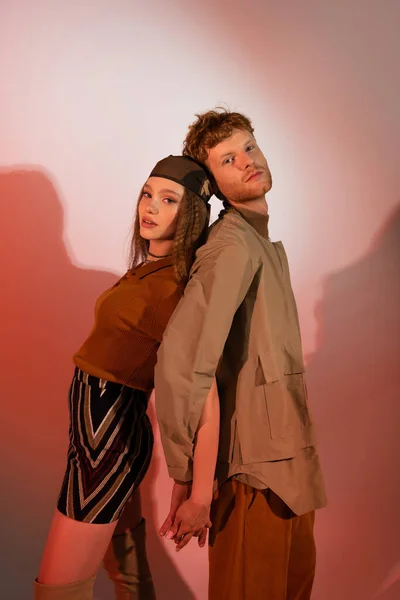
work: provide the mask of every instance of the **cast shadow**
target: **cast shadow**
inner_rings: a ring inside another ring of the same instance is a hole
[[[19,600],[32,597],[32,583],[37,571],[65,467],[68,435],[67,393],[73,371],[72,354],[79,347],[92,326],[95,300],[101,292],[116,282],[117,274],[78,267],[71,262],[63,241],[63,208],[59,195],[50,175],[41,166],[18,166],[0,169],[0,247],[1,269],[0,320],[0,386],[2,402],[2,416],[0,424],[0,475],[3,483],[0,501],[2,518],[1,569],[1,592],[9,600]],[[171,597],[192,599],[164,548],[149,541],[151,562],[168,583]],[[143,495],[153,507],[151,489],[157,468],[152,465],[153,478],[148,476]]]
[[[323,297],[317,308],[318,332],[317,349],[308,362],[308,382],[311,406],[316,423],[320,449],[328,489],[329,507],[319,513],[317,522],[318,570],[314,591],[316,600],[368,600],[374,597],[384,600],[395,600],[400,594],[400,574],[393,578],[393,566],[399,563],[398,537],[400,529],[399,435],[400,401],[400,205],[387,219],[365,257],[347,268],[328,277],[325,283]]]

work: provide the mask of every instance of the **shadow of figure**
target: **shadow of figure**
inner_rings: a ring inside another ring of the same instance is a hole
[[[0,300],[0,386],[2,402],[2,416],[0,426],[0,475],[3,483],[1,498],[2,531],[1,592],[9,600],[21,600],[32,596],[32,583],[37,571],[65,468],[68,439],[67,393],[73,372],[72,355],[85,339],[92,325],[95,301],[99,294],[115,282],[118,275],[108,272],[79,268],[72,264],[63,241],[63,211],[61,201],[51,178],[40,166],[0,168],[0,250],[2,282]],[[168,574],[169,591],[174,597],[191,598],[180,591],[186,587],[161,544],[150,561]],[[151,497],[151,477],[144,495]]]
[[[383,583],[400,558],[398,539],[400,529],[399,428],[400,410],[400,205],[388,218],[366,256],[344,270],[329,276],[325,284],[323,297],[317,309],[318,329],[317,349],[308,361],[308,384],[312,408],[317,427],[320,448],[329,495],[329,507],[318,515],[317,527],[319,556],[317,577],[313,597],[319,600],[367,600],[373,597],[394,600],[400,595],[400,581],[393,581],[384,588]]]

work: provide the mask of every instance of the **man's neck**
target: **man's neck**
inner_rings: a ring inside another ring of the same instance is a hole
[[[262,197],[244,202],[230,202],[231,205],[240,210],[242,208],[247,209],[260,214],[264,215],[268,215],[268,206],[265,195]]]

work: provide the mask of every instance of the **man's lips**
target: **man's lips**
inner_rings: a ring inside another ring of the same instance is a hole
[[[146,228],[151,228],[157,226],[157,224],[153,221],[150,219],[146,218],[142,218],[141,221],[141,225]]]
[[[249,182],[257,178],[261,175],[262,175],[263,171],[261,170],[260,170],[253,172],[246,180],[246,182]]]

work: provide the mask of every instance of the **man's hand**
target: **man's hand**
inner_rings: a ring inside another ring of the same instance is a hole
[[[183,502],[176,512],[173,523],[166,537],[174,540],[177,545],[176,550],[179,551],[188,543],[193,536],[199,537],[198,545],[202,548],[205,544],[207,536],[207,528],[211,528],[210,513],[210,503],[199,503],[190,498]]]
[[[170,530],[174,523],[176,514],[179,507],[190,497],[192,482],[175,482],[172,491],[171,500],[170,511],[165,521],[161,527],[159,531],[161,536],[165,536]],[[171,536],[166,536],[170,539]]]

